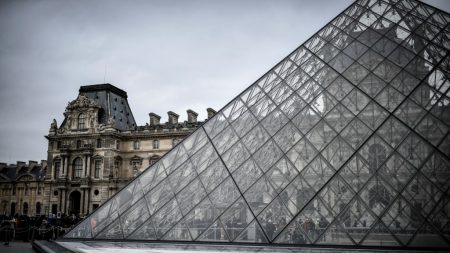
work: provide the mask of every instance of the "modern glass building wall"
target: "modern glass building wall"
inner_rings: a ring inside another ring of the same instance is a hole
[[[67,234],[65,238],[127,240],[251,243],[278,245],[328,245],[450,248],[450,88],[450,15],[415,0],[358,0],[227,105],[205,124],[144,172]]]

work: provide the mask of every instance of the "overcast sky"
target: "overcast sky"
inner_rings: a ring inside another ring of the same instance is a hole
[[[0,0],[0,162],[14,163],[18,160],[22,161],[47,159],[47,142],[44,138],[54,117],[60,125],[67,103],[77,97],[79,86],[108,82],[126,91],[131,108],[138,125],[144,125],[149,121],[148,113],[153,112],[162,116],[162,122],[167,121],[167,111],[171,110],[179,114],[182,121],[186,120],[186,110],[191,109],[199,113],[199,119],[205,119],[207,106],[218,110],[272,67],[349,5],[351,0],[332,1],[328,0],[238,1],[215,0],[167,1],[114,1],[108,0],[86,1],[34,1]],[[450,12],[450,2],[446,0],[425,1]]]

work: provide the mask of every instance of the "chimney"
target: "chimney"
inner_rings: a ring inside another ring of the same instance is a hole
[[[188,123],[196,123],[197,121],[197,119],[198,113],[197,113],[194,111],[190,109],[187,110]]]
[[[169,111],[168,114],[168,120],[170,121],[167,121],[171,124],[176,124],[178,123],[178,119],[179,115],[171,111]]]
[[[216,113],[216,111],[211,108],[207,108],[207,111],[208,119],[212,118]]]
[[[159,125],[160,123],[160,119],[162,118],[158,115],[152,112],[150,114],[149,112],[150,122],[150,126],[152,126]]]
[[[37,165],[38,164],[37,161],[35,161],[29,160],[29,164],[28,162],[30,168],[31,168]]]
[[[22,167],[26,165],[26,162],[21,161],[17,161],[16,165],[17,163],[16,167],[17,165],[17,169],[18,168]]]

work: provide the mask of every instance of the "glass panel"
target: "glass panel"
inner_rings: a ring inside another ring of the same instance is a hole
[[[228,237],[222,224],[220,221],[221,220],[218,220],[208,228],[208,230],[203,233],[197,240],[200,241],[229,241]]]
[[[176,193],[178,192],[190,182],[196,175],[195,171],[192,164],[193,163],[187,162],[181,166],[175,172],[168,176],[168,179],[172,187],[173,192]]]
[[[405,71],[401,71],[391,82],[390,85],[392,86],[402,93],[403,95],[408,96],[411,91],[416,87],[419,82],[419,80]]]
[[[218,212],[212,203],[209,199],[210,198],[206,198],[198,205],[187,215],[183,219],[191,234],[194,240],[209,227],[218,216]]]
[[[202,185],[198,179],[195,179],[193,182],[186,187],[179,193],[177,194],[176,199],[177,197],[179,207],[183,215],[185,215],[197,204],[206,196],[206,192],[204,190]]]
[[[151,218],[151,223],[154,224],[155,229],[157,238],[160,239],[164,236],[166,232],[170,229],[180,220],[182,215],[175,200],[176,199],[173,199],[169,202],[161,209],[154,215]]]
[[[351,84],[345,79],[341,77],[339,77],[329,86],[328,86],[327,90],[331,95],[332,93],[334,97],[340,101],[341,100],[352,90],[354,86]],[[331,107],[335,104],[331,104],[331,106],[327,106],[327,108],[331,109]]]
[[[445,191],[450,183],[450,161],[446,158],[436,152],[434,152],[423,166],[421,169],[421,171],[425,177],[426,177],[442,190]]]
[[[303,109],[306,104],[295,92],[293,95],[292,95],[288,98],[286,100],[280,107],[280,108],[285,114],[289,119],[291,119],[302,109]]]
[[[95,224],[90,224],[90,219],[86,219],[79,224],[78,224],[76,228],[75,228],[65,235],[65,238],[92,238],[91,230],[91,226],[95,227]]]
[[[347,144],[343,138],[339,136],[337,136],[322,152],[322,154],[329,162],[335,169],[339,169],[340,166],[351,156],[354,151],[351,147],[351,146]]]
[[[240,195],[240,194],[236,186],[233,182],[233,180],[229,177],[210,194],[209,197],[211,201],[214,205],[217,210],[218,210],[218,214],[220,214],[228,208]]]
[[[325,118],[325,119],[328,124],[338,132],[339,132],[356,116],[340,103],[338,103],[330,113],[329,112]]]
[[[242,198],[241,198],[235,202],[220,218],[221,221],[230,240],[234,240],[241,232],[254,218],[250,210],[247,206]]]
[[[315,74],[313,78],[318,83],[323,87],[326,88],[335,78],[339,76],[339,74],[331,68],[327,66],[326,66],[323,68]]]
[[[120,219],[117,219],[113,222],[96,236],[95,238],[98,239],[123,239],[123,237],[122,228],[120,223]]]
[[[265,145],[260,148],[253,156],[254,159],[260,168],[265,172],[277,161],[281,158],[282,154],[282,152],[277,146],[274,142],[273,140],[269,140],[269,141],[265,143]]]
[[[215,136],[225,128],[228,124],[228,123],[223,114],[219,112],[215,115],[215,116],[207,121],[203,127],[210,138],[212,138]]]
[[[366,77],[369,72],[367,69],[360,64],[356,62],[352,64],[343,74],[346,78],[354,84],[357,85]]]
[[[250,223],[247,227],[235,240],[237,242],[258,243],[268,243],[267,239],[263,231],[259,225],[255,220]]]
[[[318,152],[317,151],[311,143],[305,138],[304,138],[298,142],[289,152],[288,150],[287,156],[292,163],[293,163],[297,170],[301,172],[312,159],[316,156]]]
[[[287,85],[283,83],[280,84],[272,90],[271,90],[269,94],[268,94],[273,101],[278,105],[282,103],[287,97],[292,94],[293,90]]]
[[[365,107],[363,111],[362,110],[358,116],[358,118],[361,120],[368,126],[373,130],[374,130],[379,127],[378,126],[382,124],[385,119],[388,115],[387,111],[372,101]]]
[[[401,198],[396,199],[381,219],[385,225],[403,244],[407,244],[417,229],[420,224],[418,221],[413,219],[412,216],[417,217],[417,215],[413,207],[404,199],[400,197]]]
[[[337,71],[341,73],[342,73],[352,64],[353,60],[349,57],[343,53],[341,53],[338,55],[329,63],[331,67],[332,67]]]
[[[308,139],[314,146],[318,151],[320,151],[338,134],[323,120],[321,120],[306,136]]]
[[[223,154],[226,150],[232,146],[238,139],[238,138],[237,134],[233,131],[232,127],[227,127],[227,128],[215,137],[212,141],[219,155]]]
[[[261,224],[264,231],[270,241],[272,241],[284,228],[287,224],[292,218],[292,216],[279,197],[276,197],[258,217],[259,223]]]
[[[237,119],[232,123],[232,126],[238,135],[241,137],[243,136],[258,123],[258,121],[248,109],[246,112],[245,112]]]
[[[287,152],[287,150],[291,149],[294,145],[302,136],[302,135],[293,124],[289,122],[289,123],[284,126],[274,137],[275,141],[282,150],[283,152]]]
[[[401,93],[396,90],[389,85],[388,85],[381,91],[375,99],[380,105],[391,112],[393,112],[402,101],[403,101],[404,97]]]
[[[416,135],[411,133],[403,142],[399,147],[398,150],[401,155],[416,167],[419,168],[424,160],[427,158],[431,151],[431,146],[424,142],[420,137]]]
[[[208,142],[202,149],[193,156],[192,156],[190,160],[192,163],[193,167],[197,172],[199,174],[201,173],[213,163],[218,157],[218,156],[210,142]]]
[[[245,147],[241,142],[238,142],[224,154],[222,155],[222,159],[226,165],[228,169],[232,172],[242,164],[250,155]]]
[[[263,176],[245,192],[244,196],[246,201],[249,205],[255,215],[257,215],[273,200],[277,193],[273,188],[270,183],[265,176]]]
[[[169,231],[166,234],[163,238],[163,240],[184,241],[192,241],[192,239],[189,233],[189,231],[184,221],[182,220],[177,224]]]
[[[449,130],[449,128],[439,120],[431,115],[432,114],[427,114],[416,127],[416,131],[421,134],[424,138],[436,146],[441,142]]]
[[[251,111],[258,120],[260,120],[262,119],[272,111],[275,107],[276,106],[269,97],[265,96],[258,101],[258,103],[251,107],[250,108]]]
[[[320,118],[316,111],[311,108],[312,107],[306,106],[305,107],[299,114],[292,119],[292,121],[299,130],[304,134],[306,134],[320,119]]]
[[[270,137],[261,125],[258,125],[250,131],[247,135],[243,137],[242,141],[247,148],[247,150],[251,153],[253,153],[267,141]]]
[[[356,155],[340,170],[339,174],[352,188],[355,192],[359,191],[371,176],[373,175],[374,171],[370,167],[369,163],[360,156]]]
[[[241,192],[245,192],[258,178],[260,178],[263,173],[261,171],[253,160],[254,159],[248,159],[240,168],[233,172],[233,178],[235,179],[236,183],[241,191]]]
[[[354,118],[345,128],[340,134],[345,140],[347,142],[351,145],[353,149],[357,149],[369,136],[372,132],[362,121],[357,118]],[[335,122],[337,123],[334,124],[338,124],[340,129],[340,123]]]
[[[354,89],[340,102],[355,114],[359,113],[369,102],[369,98],[357,89]]]
[[[269,180],[272,184],[272,185],[279,194],[286,186],[290,182],[298,175],[298,172],[294,167],[286,158],[282,158],[268,171],[266,175]]]
[[[208,169],[203,172],[199,177],[201,181],[207,192],[211,191],[225,179],[228,175],[228,173],[219,158],[212,165],[208,167]]]
[[[280,110],[276,109],[270,114],[262,121],[262,124],[267,131],[272,136],[283,126],[287,123],[288,119]]]
[[[313,79],[310,79],[297,90],[297,94],[305,101],[309,103],[310,102],[323,90],[321,86],[316,83]]]
[[[129,236],[134,230],[146,221],[149,217],[150,216],[148,210],[146,202],[143,198],[142,200],[138,202],[125,213],[120,217],[122,228],[123,226],[123,233],[125,238]]]

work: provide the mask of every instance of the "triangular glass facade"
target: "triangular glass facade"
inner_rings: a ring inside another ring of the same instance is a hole
[[[415,0],[360,0],[353,4],[221,110],[211,119],[139,176],[68,233],[64,238],[130,240],[227,242],[281,244],[296,244],[413,247],[450,247],[450,54],[450,15]]]

